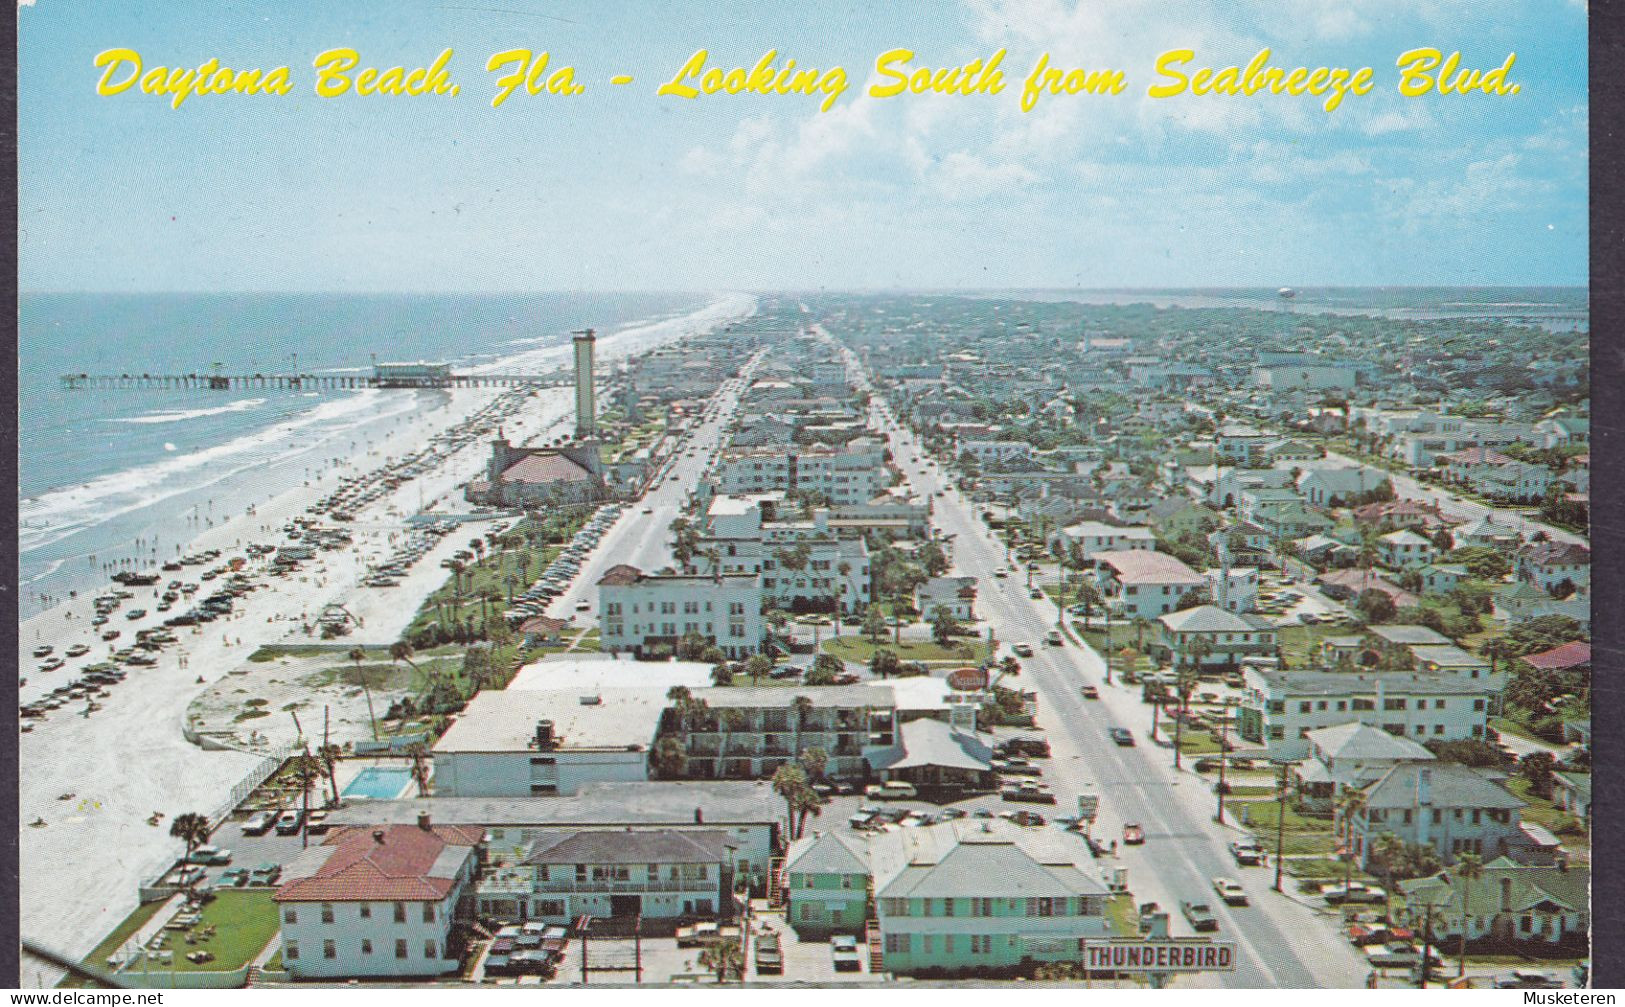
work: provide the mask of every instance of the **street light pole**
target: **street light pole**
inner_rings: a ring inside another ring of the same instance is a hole
[[[1278,803],[1277,848],[1274,885],[1274,891],[1282,892],[1284,842],[1284,825],[1286,809],[1287,783],[1287,771],[1290,764],[1283,760],[1280,764],[1280,773]]]
[[[1219,748],[1219,770],[1216,807],[1216,821],[1221,825],[1225,824],[1224,809],[1224,799],[1226,795],[1226,776],[1227,750],[1226,723],[1230,706],[1230,698],[1226,697],[1221,707],[1219,725],[1220,729]]]

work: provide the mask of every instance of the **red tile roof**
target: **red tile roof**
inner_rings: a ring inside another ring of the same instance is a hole
[[[1526,655],[1521,659],[1533,667],[1544,670],[1559,670],[1590,665],[1592,657],[1590,644],[1582,641],[1573,641],[1541,653]]]
[[[501,475],[502,482],[538,483],[584,481],[593,478],[586,468],[562,454],[540,453],[527,456],[504,470]]]
[[[1120,582],[1127,584],[1143,583],[1201,585],[1207,583],[1204,577],[1170,554],[1147,550],[1109,550],[1095,554],[1096,563],[1104,563],[1112,568]]]
[[[606,571],[601,577],[598,583],[599,585],[620,586],[635,584],[642,578],[643,574],[637,567],[627,564],[619,564]]]
[[[323,844],[333,850],[313,875],[287,881],[273,897],[278,901],[440,901],[450,893],[456,877],[431,875],[431,871],[448,847],[474,847],[483,840],[484,830],[476,827],[438,826],[428,827],[401,825],[381,828],[353,827],[333,832]]]

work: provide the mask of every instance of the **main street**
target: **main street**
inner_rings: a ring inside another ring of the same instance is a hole
[[[712,399],[698,425],[681,440],[652,482],[649,491],[639,500],[628,503],[620,518],[608,529],[568,590],[554,600],[548,612],[556,618],[574,619],[590,627],[596,625],[597,583],[606,570],[616,565],[629,564],[649,573],[672,564],[670,524],[683,513],[687,499],[719,448],[761,353],[746,363],[739,376],[724,383]]]
[[[1156,901],[1170,913],[1171,934],[1190,933],[1178,907],[1183,899],[1208,903],[1221,921],[1219,939],[1236,942],[1238,964],[1234,974],[1181,979],[1181,984],[1292,988],[1362,986],[1369,969],[1352,947],[1336,936],[1335,919],[1270,889],[1274,870],[1238,867],[1224,845],[1242,834],[1214,822],[1215,799],[1204,780],[1192,773],[1171,770],[1172,753],[1159,747],[1118,747],[1107,736],[1110,726],[1128,727],[1145,742],[1151,714],[1132,689],[1104,685],[1105,662],[1088,646],[1045,646],[1044,635],[1056,625],[1061,613],[1051,602],[1029,599],[1019,579],[994,579],[992,571],[1006,564],[1005,549],[976,518],[973,505],[948,485],[939,468],[922,454],[914,436],[897,424],[877,401],[871,418],[887,435],[895,458],[915,492],[933,501],[935,528],[952,539],[953,564],[959,573],[975,576],[984,588],[977,601],[978,612],[1002,642],[1033,644],[1035,656],[1024,661],[1019,685],[1039,693],[1038,722],[1053,746],[1045,777],[1064,802],[1086,787],[1100,793],[1102,810],[1094,829],[1102,837],[1117,835],[1125,822],[1141,823],[1147,836],[1145,846],[1119,849],[1136,901]],[[1251,905],[1229,907],[1216,898],[1211,881],[1216,876],[1234,877],[1246,888]],[[1101,700],[1083,700],[1079,690],[1084,683],[1100,686]]]

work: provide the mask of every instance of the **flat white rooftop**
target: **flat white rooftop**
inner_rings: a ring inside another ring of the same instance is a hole
[[[553,655],[521,668],[506,691],[619,689],[629,688],[657,687],[663,692],[676,684],[696,688],[711,687],[711,666],[702,662],[657,662],[616,659],[613,655]]]
[[[646,748],[652,743],[662,710],[668,705],[665,686],[642,688],[490,691],[478,693],[434,747],[434,753],[474,753],[523,752],[531,749],[539,721],[551,721],[558,752],[631,748],[635,745]]]

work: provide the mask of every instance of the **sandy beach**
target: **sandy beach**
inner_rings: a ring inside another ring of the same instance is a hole
[[[463,511],[459,486],[482,469],[489,455],[484,436],[475,438],[418,477],[404,482],[353,515],[350,547],[318,553],[292,574],[277,579],[248,567],[257,589],[240,598],[231,616],[203,626],[175,628],[181,643],[159,652],[156,667],[134,668],[89,717],[80,700],[65,705],[20,738],[21,928],[24,935],[72,955],[83,955],[136,905],[136,885],[167,865],[181,846],[168,836],[168,821],[185,811],[215,813],[259,758],[234,751],[202,751],[183,737],[185,710],[198,693],[227,675],[261,645],[308,641],[301,619],[313,619],[327,603],[342,602],[364,623],[346,642],[384,646],[396,639],[426,595],[445,579],[437,563],[446,541],[429,552],[394,589],[370,589],[359,585],[370,563],[386,555],[408,516],[426,510]],[[186,546],[189,553],[219,548],[224,559],[251,543],[281,543],[280,528],[349,478],[388,469],[394,460],[418,452],[498,399],[498,389],[469,389],[449,393],[444,404],[401,417],[384,442],[357,457],[336,443],[314,467],[308,483],[287,488],[247,513],[214,522]],[[27,619],[20,627],[21,702],[32,702],[74,678],[83,666],[132,641],[136,629],[162,624],[166,612],[129,622],[124,613],[134,606],[148,606],[160,588],[132,588],[135,596],[103,629],[121,629],[121,637],[109,645],[90,624],[95,609],[90,593]],[[732,296],[692,314],[599,338],[598,359],[609,362],[744,317],[754,310],[754,298]],[[517,443],[564,433],[570,419],[571,397],[568,389],[550,389],[535,397],[515,396],[515,411],[500,418],[504,434]],[[568,346],[529,351],[491,364],[490,368],[544,370],[567,362]],[[78,642],[91,646],[90,654],[53,673],[38,673],[31,650],[46,643],[60,653]],[[452,550],[485,527],[471,525],[468,535],[447,536]],[[163,579],[195,580],[202,566]],[[157,827],[146,823],[155,811],[165,816]],[[36,980],[31,962],[23,981]]]

